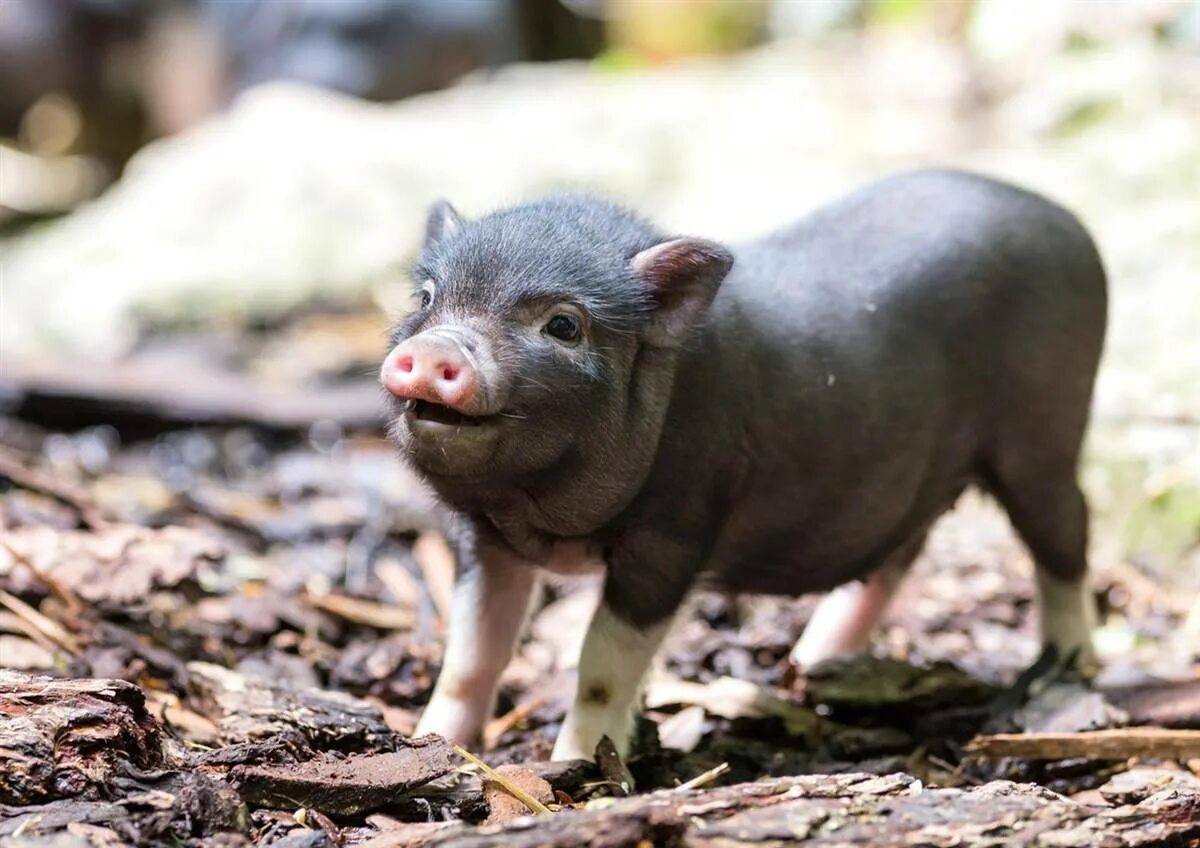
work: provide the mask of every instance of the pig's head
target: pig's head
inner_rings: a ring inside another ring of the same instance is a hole
[[[539,485],[537,481],[569,475],[609,489],[640,485],[655,451],[680,347],[702,322],[733,257],[720,245],[700,239],[667,237],[624,210],[592,199],[553,198],[499,212],[468,222],[442,201],[430,211],[424,249],[414,277],[415,308],[393,328],[392,347],[382,366],[381,381],[392,397],[392,433],[408,460],[445,494]]]

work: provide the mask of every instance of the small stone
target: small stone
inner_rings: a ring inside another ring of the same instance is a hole
[[[493,781],[484,779],[484,797],[490,811],[483,824],[490,825],[500,824],[532,814],[531,810],[523,803],[508,793],[499,785]],[[497,773],[544,804],[553,803],[555,799],[551,785],[545,780],[526,768],[516,765],[503,765],[496,769]]]

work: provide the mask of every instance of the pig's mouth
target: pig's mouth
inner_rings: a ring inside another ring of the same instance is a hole
[[[405,412],[410,418],[452,426],[461,427],[479,427],[489,422],[493,416],[471,416],[460,412],[448,406],[424,400],[410,399],[405,403]]]

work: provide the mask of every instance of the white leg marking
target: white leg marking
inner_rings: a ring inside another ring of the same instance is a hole
[[[645,628],[638,628],[620,618],[602,601],[593,617],[586,634],[580,659],[578,687],[573,705],[569,711],[553,750],[552,760],[593,759],[596,746],[606,734],[623,757],[628,753],[633,730],[637,699],[644,676],[660,644],[670,627],[670,620]]]
[[[469,744],[475,741],[494,709],[498,679],[509,661],[534,599],[538,581],[535,567],[524,563],[489,557],[487,562],[462,576],[455,586],[442,669],[432,696],[417,725],[416,734],[438,733],[455,742]]]
[[[1039,567],[1036,572],[1038,587],[1040,618],[1040,629],[1043,646],[1055,645],[1062,657],[1079,648],[1079,667],[1086,672],[1096,672],[1096,660],[1092,644],[1092,632],[1095,626],[1097,617],[1094,600],[1083,577],[1077,580],[1060,580]]]
[[[845,584],[835,589],[822,599],[790,655],[793,663],[802,668],[808,668],[823,660],[836,656],[860,652],[868,647],[871,632],[903,579],[908,563],[901,565],[885,565],[874,572],[863,581]]]

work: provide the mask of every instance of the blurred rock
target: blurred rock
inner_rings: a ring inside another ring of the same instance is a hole
[[[226,116],[139,153],[124,179],[99,200],[58,221],[0,243],[5,286],[0,335],[15,365],[32,356],[112,357],[127,351],[146,327],[278,317],[309,303],[361,303],[368,294],[392,312],[408,307],[403,269],[418,245],[427,203],[444,194],[470,216],[539,193],[565,188],[593,189],[629,202],[670,229],[734,240],[762,233],[883,172],[931,163],[972,167],[1045,193],[1074,209],[1097,236],[1111,277],[1110,333],[1099,384],[1085,485],[1106,532],[1096,554],[1102,562],[1135,553],[1156,578],[1195,549],[1200,467],[1200,336],[1194,330],[1200,306],[1194,271],[1200,263],[1200,58],[1175,37],[1155,39],[1154,31],[1175,32],[1167,3],[1125,9],[1115,17],[1071,13],[1033,26],[1029,51],[1012,53],[1011,12],[1003,29],[983,26],[1004,4],[989,3],[959,41],[904,27],[873,27],[843,42],[779,42],[752,53],[637,70],[576,63],[512,67],[441,92],[382,107],[292,85],[251,89]],[[342,370],[357,368],[371,344],[330,357],[325,339],[342,336],[321,329],[295,367],[314,360]],[[287,374],[289,361],[268,352],[255,366],[261,376]],[[380,315],[377,332],[354,325],[357,336],[384,339]]]
[[[961,112],[958,100],[967,82],[961,58],[952,45],[880,35],[854,51],[782,43],[752,54],[624,74],[575,63],[518,67],[392,106],[376,106],[292,85],[269,86],[247,92],[229,115],[140,153],[123,181],[97,202],[54,225],[5,245],[6,284],[5,337],[10,350],[115,351],[131,337],[133,312],[158,319],[195,319],[248,310],[272,313],[316,297],[329,301],[351,297],[373,283],[393,281],[416,247],[427,202],[446,194],[471,215],[531,194],[568,186],[596,189],[628,201],[672,227],[738,239],[776,226],[878,172],[935,161],[966,164],[1023,181],[1077,206],[1112,252],[1124,239],[1105,239],[1105,227],[1139,209],[1140,239],[1179,238],[1197,221],[1182,202],[1200,182],[1200,130],[1188,116],[1188,89],[1164,101],[1173,57],[1130,47],[1061,59],[1034,85],[1012,93],[989,122]],[[1119,110],[1079,136],[1051,146],[1039,137],[1054,113],[1065,115],[1091,96],[1100,70],[1104,89],[1123,91]],[[1159,251],[1157,261],[1174,266],[1191,251]],[[1168,187],[1146,179],[1153,172],[1180,181]]]

